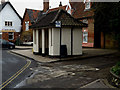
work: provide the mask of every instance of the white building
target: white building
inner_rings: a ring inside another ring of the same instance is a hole
[[[66,11],[62,10],[55,10],[57,11],[53,11],[47,14],[37,22],[31,26],[30,27],[32,30],[33,28],[33,50],[34,54],[39,54],[53,56],[58,56],[63,55],[61,56],[71,55],[82,55],[82,29],[83,27],[87,27],[87,24],[85,24],[75,19],[69,14]]]
[[[0,31],[1,33],[0,34],[2,34],[2,38],[9,41],[14,42],[15,42],[15,41],[17,37],[19,32],[20,32],[21,28],[21,17],[20,16],[14,8],[10,2],[6,2],[2,0],[0,6]]]

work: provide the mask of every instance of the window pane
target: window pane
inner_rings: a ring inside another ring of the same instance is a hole
[[[9,22],[9,25],[12,26],[12,22]]]
[[[85,5],[85,9],[90,9],[90,2],[86,2]]]
[[[7,26],[7,21],[5,21],[5,26]]]
[[[8,27],[10,25],[9,21],[8,23]]]
[[[83,32],[83,43],[88,43],[88,32]]]
[[[29,29],[29,21],[28,21],[26,22],[25,23],[26,27],[26,31],[30,30]]]
[[[13,36],[11,35],[9,35],[9,39],[13,39]]]

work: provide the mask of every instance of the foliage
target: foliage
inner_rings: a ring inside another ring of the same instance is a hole
[[[119,76],[120,76],[120,62],[119,62],[112,68],[112,72]]]
[[[116,2],[97,2],[99,3],[94,3],[94,4],[95,18],[94,16],[96,24],[96,25],[101,27],[101,30],[108,32],[107,31],[109,32],[110,30],[114,31],[118,30],[119,32],[118,27],[119,29],[119,21],[120,17],[119,19],[120,13],[120,3]],[[114,29],[115,28],[117,29]]]
[[[94,18],[95,20],[95,31],[98,32],[110,33],[111,32],[115,33],[115,39],[118,41],[119,47],[120,50],[120,25],[119,27],[120,23],[120,2],[97,2],[93,4],[93,8],[95,12]]]
[[[32,40],[32,34],[33,34],[32,30],[28,30],[30,31],[23,31],[21,34],[21,38],[19,39],[23,42],[27,42]]]

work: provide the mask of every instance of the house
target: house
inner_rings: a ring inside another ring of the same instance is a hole
[[[87,24],[82,23],[82,22],[75,19],[69,14],[65,11],[61,9],[59,10],[53,11],[49,13],[48,13],[42,18],[37,22],[33,24],[30,28],[33,29],[33,50],[34,54],[39,54],[53,56],[67,55],[82,55],[82,29],[83,27],[87,27]]]
[[[21,36],[21,40],[23,43],[26,42],[33,42],[33,32],[30,28],[29,30],[29,26],[30,26],[36,22],[42,15],[42,13],[43,11],[31,9],[27,9],[26,7],[24,14],[22,22],[22,27]]]
[[[94,14],[94,13],[92,9],[91,8],[93,3],[91,2],[89,1],[91,0],[87,0],[84,2],[69,2],[68,6],[66,7],[68,7],[67,11],[75,18],[83,22],[84,23],[88,24],[88,27],[82,29],[83,35],[83,42],[82,46],[85,47],[94,47],[94,16],[93,18]]]
[[[18,37],[21,30],[21,21],[22,19],[15,9],[9,1],[7,2],[4,1],[6,0],[1,0],[0,9],[0,34],[2,35],[0,35],[2,39],[8,40],[9,41],[15,43],[15,42]]]

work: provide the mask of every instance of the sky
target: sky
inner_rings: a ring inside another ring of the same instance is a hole
[[[43,10],[43,0],[9,0],[15,9],[16,9],[20,16],[23,17],[25,10],[25,8],[34,9],[39,10]],[[52,8],[54,8],[59,6],[60,1],[62,2],[62,5],[67,5],[69,1],[69,0],[49,0],[50,4],[48,5]],[[8,1],[8,0],[4,0],[7,1]]]

